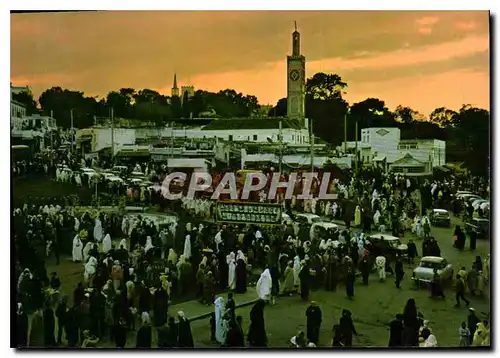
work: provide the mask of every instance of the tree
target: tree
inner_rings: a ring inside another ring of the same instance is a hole
[[[348,116],[348,136],[351,140],[355,140],[355,121],[358,121],[358,140],[360,137],[360,132],[362,128],[379,127],[392,127],[396,126],[395,115],[385,106],[385,102],[376,98],[367,98],[366,100],[353,104],[350,109],[350,113]]]
[[[287,114],[287,98],[281,98],[274,107],[269,110],[268,115],[270,117],[285,117]]]
[[[412,123],[415,119],[417,112],[412,109],[409,107],[405,107],[401,105],[398,105],[394,112],[396,116],[396,119],[401,123],[408,123],[406,124]]]
[[[316,100],[342,99],[343,90],[347,87],[347,83],[343,82],[339,75],[335,74],[316,73],[313,77],[307,79],[306,84],[306,94]]]
[[[455,125],[455,121],[457,114],[458,113],[454,111],[443,107],[439,107],[441,108],[436,108],[429,116],[429,121],[438,125],[441,127],[452,127]]]

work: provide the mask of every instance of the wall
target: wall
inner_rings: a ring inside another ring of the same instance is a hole
[[[104,148],[112,147],[112,142],[111,129],[94,129],[94,136],[92,148],[92,152],[98,151]],[[135,135],[135,129],[120,129],[114,129],[114,138],[115,150],[124,145],[134,145],[136,140]]]
[[[267,153],[269,154],[255,154],[249,155],[242,152],[242,157],[241,159],[243,167],[245,162],[268,162],[279,163],[279,156],[275,154]],[[332,158],[324,156],[314,156],[314,165],[320,167],[324,165],[328,160],[334,164],[338,164],[347,166],[351,168],[352,162],[352,158],[348,157],[340,158]],[[310,155],[285,155],[282,159],[284,169],[286,166],[287,168],[286,162],[292,166],[303,165],[310,165]]]

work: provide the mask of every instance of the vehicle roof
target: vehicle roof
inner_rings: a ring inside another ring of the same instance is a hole
[[[425,262],[436,263],[440,263],[445,260],[443,257],[430,256],[426,256],[421,258],[421,263],[422,261]]]
[[[389,241],[400,240],[399,238],[391,235],[383,234],[373,234],[369,236],[369,238],[380,239],[382,237],[383,240],[385,241]]]
[[[295,215],[305,217],[309,218],[314,217],[318,217],[320,216],[315,214],[309,213],[300,213]]]
[[[330,222],[316,222],[318,223],[314,223],[313,226],[320,226],[325,228],[326,229],[334,228],[338,228],[338,225],[335,224]]]
[[[433,213],[434,212],[449,213],[448,212],[446,209],[433,209]]]
[[[474,221],[489,222],[489,219],[483,218],[473,218]]]

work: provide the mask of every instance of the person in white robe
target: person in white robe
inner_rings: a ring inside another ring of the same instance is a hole
[[[96,217],[93,233],[94,238],[97,242],[101,242],[103,238],[103,232],[102,225],[101,221],[97,218]]]
[[[167,257],[167,262],[169,262],[173,264],[176,264],[177,262],[177,255],[173,249],[171,247],[169,250],[169,253]]]
[[[144,251],[146,253],[151,249],[154,247],[152,243],[152,238],[149,236],[147,236]]]
[[[245,256],[241,250],[238,250],[237,253],[236,257],[236,261],[241,260],[239,259],[243,260],[246,264],[247,260]]]
[[[87,262],[89,257],[89,253],[93,246],[93,243],[89,241],[88,241],[83,250],[83,262],[85,263]]]
[[[380,210],[377,210],[374,215],[373,218],[374,223],[375,227],[378,227],[379,225],[379,220],[381,215],[379,211]]]
[[[128,229],[130,224],[128,218],[125,216],[122,221],[121,228],[122,232],[124,235],[128,235],[129,230]]]
[[[191,235],[189,234],[185,236],[183,255],[187,258],[190,258],[191,256]]]
[[[73,245],[72,256],[73,262],[81,262],[83,259],[83,254],[82,252],[83,248],[83,244],[80,238],[79,234],[78,234],[74,237],[73,241]]]
[[[269,269],[265,269],[263,273],[261,275],[257,283],[256,287],[256,291],[258,295],[259,298],[265,301],[269,301],[271,298],[272,280],[271,275]]]
[[[301,264],[299,256],[298,255],[294,257],[293,269],[294,279],[294,286],[298,287],[300,281],[299,276],[301,269]]]
[[[127,242],[127,241],[125,238],[121,240],[119,246],[119,248],[122,248],[128,251]]]
[[[386,278],[385,265],[386,267],[386,258],[382,256],[378,256],[375,262],[379,276],[380,281],[384,281]]]
[[[231,290],[235,290],[236,286],[236,263],[235,256],[234,252],[231,252],[228,256],[227,260],[228,268],[228,288]]]
[[[223,322],[226,309],[225,301],[223,297],[219,297],[214,301],[215,309],[215,337],[217,342],[222,345],[226,345],[227,332],[225,329]]]
[[[338,204],[335,202],[334,201],[331,207],[331,213],[332,217],[336,218],[335,217],[337,216]]]
[[[360,227],[361,225],[361,210],[359,205],[357,206],[356,206],[354,218],[354,226],[356,227]]]
[[[74,228],[75,232],[78,232],[80,224],[80,220],[79,222],[78,218],[74,217]]]
[[[324,215],[326,216],[330,216],[331,212],[331,202],[328,201],[325,206],[324,209]]]
[[[97,260],[95,257],[91,256],[88,261],[85,265],[84,276],[85,283],[89,283],[90,280],[93,275],[95,275],[97,266]]]
[[[112,241],[109,233],[107,234],[106,234],[103,240],[102,244],[102,248],[104,253],[108,253],[112,248]]]
[[[219,230],[217,234],[216,233],[215,238],[216,250],[219,251],[219,246],[222,242],[222,230],[223,229]]]

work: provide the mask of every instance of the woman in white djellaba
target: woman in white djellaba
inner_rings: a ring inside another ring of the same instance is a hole
[[[83,259],[83,254],[82,252],[83,248],[83,244],[80,238],[80,233],[74,237],[73,242],[72,256],[73,262],[81,262]]]
[[[380,281],[384,281],[386,278],[385,265],[386,267],[386,258],[382,256],[377,256],[375,262],[379,276]]]
[[[89,286],[92,286],[93,278],[96,272],[97,265],[98,263],[96,258],[92,256],[91,256],[88,261],[85,265],[84,278],[85,283],[89,284]]]
[[[265,300],[263,301],[269,302],[271,298],[272,280],[271,275],[269,269],[265,269],[263,273],[261,275],[257,283],[256,287],[256,291],[260,299]]]
[[[112,248],[112,241],[109,233],[107,233],[104,238],[102,244],[102,248],[104,253],[108,253]]]
[[[96,217],[93,233],[94,238],[97,242],[101,242],[103,238],[103,233],[102,224],[98,217],[97,219]]]
[[[361,209],[359,205],[357,206],[356,206],[354,218],[354,226],[356,227],[360,227],[361,225]]]
[[[235,256],[234,252],[232,252],[225,258],[227,259],[228,269],[228,288],[233,291],[236,287],[236,263]]]
[[[226,305],[225,301],[223,297],[219,297],[214,301],[215,309],[215,337],[217,342],[222,346],[226,345],[227,333],[227,325],[224,324],[224,317],[226,310]]]
[[[184,249],[183,254],[186,258],[190,258],[191,256],[191,235],[189,234],[187,234],[185,238],[184,245]]]
[[[93,246],[93,243],[90,241],[88,241],[83,250],[83,262],[85,263],[87,262],[89,257],[89,253]]]

